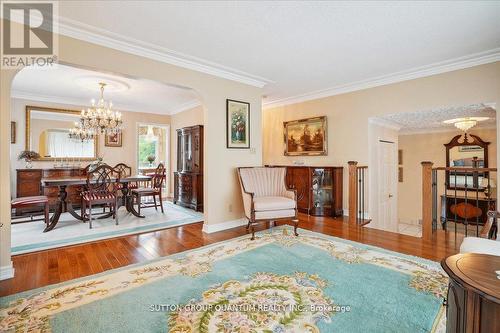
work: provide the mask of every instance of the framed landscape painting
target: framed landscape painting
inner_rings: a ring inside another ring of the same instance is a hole
[[[327,155],[327,127],[326,116],[318,117],[284,122],[284,139],[285,147],[284,154],[287,156],[297,156],[302,155],[306,156]]]
[[[115,133],[111,134],[105,134],[105,146],[108,147],[122,147],[122,133]]]
[[[240,149],[250,149],[250,103],[227,99],[226,102],[227,122],[226,126],[227,138],[227,148]]]

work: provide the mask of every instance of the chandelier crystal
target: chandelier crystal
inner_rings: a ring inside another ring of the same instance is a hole
[[[70,130],[70,138],[85,141],[94,139],[99,134],[105,134],[105,135],[122,133],[122,115],[120,112],[112,110],[112,102],[104,100],[104,89],[106,84],[102,82],[99,83],[100,89],[100,99],[96,102],[93,98],[91,102],[91,107],[82,110],[80,114],[80,122],[75,124],[74,128]]]
[[[484,121],[490,119],[487,117],[465,117],[461,118],[457,118],[444,121],[444,123],[448,124],[452,124],[457,128],[463,131],[464,132],[466,132],[475,126],[476,126],[479,121]]]

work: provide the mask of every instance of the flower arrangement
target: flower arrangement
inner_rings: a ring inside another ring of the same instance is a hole
[[[18,157],[18,160],[24,160],[26,164],[26,168],[30,169],[32,166],[31,162],[34,160],[39,159],[40,157],[39,153],[38,153],[34,151],[24,150],[23,152],[22,150]]]
[[[146,159],[147,159],[147,160],[150,164],[151,166],[156,159],[156,156],[154,155],[148,155]]]
[[[18,157],[18,160],[23,160],[23,158],[26,162],[35,160],[40,158],[40,154],[34,151],[25,150],[21,152]]]

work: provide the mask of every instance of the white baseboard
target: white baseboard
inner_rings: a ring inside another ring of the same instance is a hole
[[[221,231],[237,227],[243,226],[248,224],[248,219],[244,218],[240,218],[242,219],[233,220],[215,224],[208,224],[204,223],[203,226],[202,231],[206,233],[212,233]]]
[[[12,262],[10,262],[10,264],[6,266],[1,266],[0,269],[0,280],[4,280],[9,279],[14,277],[14,270]]]

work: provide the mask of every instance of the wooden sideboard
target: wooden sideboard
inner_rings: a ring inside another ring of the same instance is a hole
[[[59,169],[51,168],[45,169],[17,169],[17,185],[16,187],[17,197],[21,197],[42,195],[46,195],[49,199],[49,205],[53,208],[56,204],[59,192],[58,187],[44,187],[40,184],[42,178],[48,179],[53,178],[85,176],[85,170],[82,168],[64,168]],[[69,186],[67,189],[68,195],[68,199],[74,206],[80,206],[81,199],[80,194],[81,190],[81,186]],[[41,210],[39,207],[27,207],[18,210],[15,214],[22,214]]]
[[[203,125],[194,126],[177,129],[177,170],[174,174],[174,204],[193,209],[199,211],[203,211]]]
[[[343,167],[323,167],[301,166],[282,166],[287,168],[286,177],[286,182],[288,187],[297,190],[297,205],[300,212],[315,216],[343,216]]]
[[[450,278],[448,293],[446,300],[446,314],[447,320],[446,333],[485,333],[500,332],[500,281],[494,272],[500,268],[500,256],[496,256],[472,253],[459,254],[448,257],[442,260],[441,265]]]

